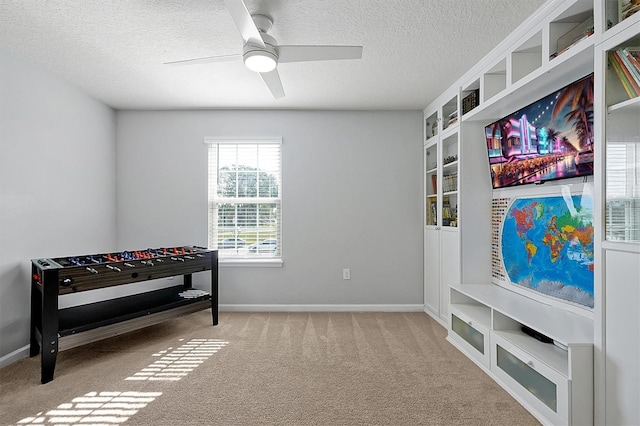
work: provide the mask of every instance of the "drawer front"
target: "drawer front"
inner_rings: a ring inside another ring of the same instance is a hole
[[[491,370],[501,381],[533,408],[554,424],[567,424],[569,408],[569,379],[547,366],[543,361],[535,358],[495,333],[492,333]]]
[[[489,330],[481,324],[469,318],[452,307],[450,307],[451,311],[450,318],[450,334],[469,356],[487,368],[490,368],[490,353]]]

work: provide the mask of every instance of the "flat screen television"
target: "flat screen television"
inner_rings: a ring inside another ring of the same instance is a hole
[[[518,185],[585,176],[593,174],[593,116],[594,82],[592,73],[505,117],[486,126],[485,135],[493,188],[497,189]]]

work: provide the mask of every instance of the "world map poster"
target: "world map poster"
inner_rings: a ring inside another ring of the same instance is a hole
[[[545,295],[590,308],[594,307],[594,239],[593,216],[593,197],[589,195],[565,195],[528,198],[516,198],[504,209],[500,232],[500,249],[504,273],[512,284],[524,287]]]

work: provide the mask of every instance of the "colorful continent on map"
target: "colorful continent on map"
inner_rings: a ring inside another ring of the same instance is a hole
[[[529,230],[534,226],[534,209],[537,205],[537,202],[533,202],[530,204],[526,205],[520,209],[515,208],[508,214],[515,219],[516,225],[516,231],[520,237],[520,238],[524,238]]]

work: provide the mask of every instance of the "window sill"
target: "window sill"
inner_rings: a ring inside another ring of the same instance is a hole
[[[219,266],[222,267],[281,267],[283,266],[283,260],[280,258],[258,259],[237,258],[231,259],[219,259]]]

